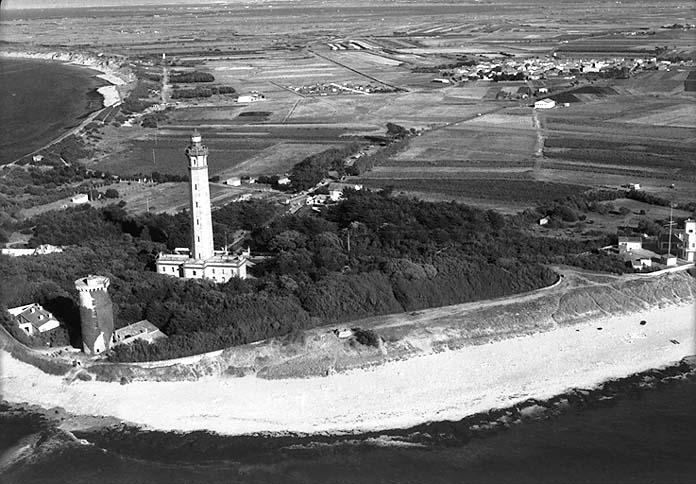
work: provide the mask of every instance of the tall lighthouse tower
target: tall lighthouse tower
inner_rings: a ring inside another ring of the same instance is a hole
[[[214,249],[208,177],[208,167],[207,162],[208,148],[202,144],[202,138],[198,131],[194,130],[190,143],[186,150],[186,154],[189,160],[191,216],[192,228],[192,258],[198,260],[206,260],[212,258],[214,254]]]

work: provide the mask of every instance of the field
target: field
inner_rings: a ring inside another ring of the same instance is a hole
[[[406,178],[404,179],[391,179],[377,183],[375,179],[360,180],[368,186],[387,186],[392,188],[396,191],[408,194],[412,192],[420,192],[440,194],[446,197],[456,198],[478,199],[490,201],[513,202],[539,204],[585,191],[587,187],[529,180],[477,178],[455,179],[432,179]]]
[[[81,17],[62,19],[61,29],[50,28],[54,19],[41,16],[0,20],[5,42],[31,50],[59,44],[78,51],[90,44],[92,51],[124,56],[150,73],[158,73],[162,52],[178,71],[195,70],[213,74],[216,84],[234,87],[238,94],[263,93],[264,101],[237,104],[235,95],[176,101],[156,128],[106,126],[87,165],[123,175],[162,173],[186,175],[184,151],[191,130],[198,127],[210,149],[210,176],[284,174],[306,156],[350,142],[368,143],[364,137],[383,133],[388,122],[419,130],[406,148],[359,178],[366,186],[393,186],[412,195],[430,199],[453,199],[514,211],[582,187],[617,187],[630,182],[640,183],[653,193],[682,202],[696,199],[696,96],[684,90],[684,81],[694,69],[692,32],[662,27],[683,21],[685,2],[650,3],[639,0],[597,4],[589,8],[580,2],[540,0],[527,4],[506,4],[504,8],[485,2],[394,2],[355,0],[340,5],[312,0],[303,3],[273,2],[212,5],[189,10],[177,6],[147,7],[136,11],[118,7],[97,11],[86,9]],[[445,85],[433,80],[454,73],[437,66],[458,66],[464,61],[484,64],[504,60],[643,59],[647,62],[653,57],[687,59],[632,72],[627,78],[575,79],[567,70],[545,78],[497,82],[485,77]],[[547,88],[560,105],[552,110],[534,110],[531,106],[536,98],[514,99],[520,87]],[[502,99],[504,93],[513,94],[513,99]]]

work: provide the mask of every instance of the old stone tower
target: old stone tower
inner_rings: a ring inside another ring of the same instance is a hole
[[[192,220],[192,252],[191,257],[196,260],[206,260],[212,258],[214,254],[213,236],[208,178],[208,167],[207,162],[208,148],[202,144],[201,136],[196,129],[191,136],[191,143],[186,149],[186,154],[189,160],[191,216]]]
[[[79,305],[83,346],[83,351],[87,354],[94,355],[99,354],[109,349],[114,328],[113,319],[113,306],[107,291],[110,282],[107,277],[92,275],[75,281],[75,286],[79,294]]]

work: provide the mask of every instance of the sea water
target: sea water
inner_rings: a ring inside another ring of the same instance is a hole
[[[28,59],[21,59],[0,57],[0,164],[9,163],[41,147],[63,134],[69,129],[76,126],[90,113],[101,108],[103,99],[96,89],[109,84],[96,76],[100,73],[91,69],[56,62]]]
[[[16,443],[29,436],[34,449],[6,470],[3,483],[121,483],[547,483],[687,483],[696,475],[696,405],[696,375],[693,362],[661,370],[652,370],[589,390],[575,389],[546,402],[528,402],[515,408],[499,410],[453,422],[434,422],[407,429],[356,435],[273,436],[267,435],[228,437],[201,432],[183,433],[146,431],[125,426],[71,435],[58,430],[37,414],[4,404],[0,408],[0,450],[19,456]],[[533,416],[518,411],[526,405],[544,409]]]

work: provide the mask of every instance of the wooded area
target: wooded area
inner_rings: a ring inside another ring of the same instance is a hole
[[[150,345],[142,344],[117,347],[109,357],[115,361],[149,360],[179,357],[286,334],[292,331],[374,315],[407,311],[513,294],[553,284],[557,276],[542,264],[563,263],[611,268],[594,249],[607,243],[605,238],[587,241],[530,236],[522,231],[519,216],[509,217],[455,203],[431,203],[380,193],[345,190],[345,200],[320,214],[279,216],[281,207],[258,201],[234,203],[212,213],[217,235],[241,229],[251,230],[251,252],[270,255],[252,269],[253,279],[234,279],[221,286],[207,281],[173,279],[153,272],[155,257],[160,250],[189,245],[190,224],[188,213],[130,216],[117,204],[99,210],[86,206],[45,213],[23,223],[32,230],[31,245],[46,243],[71,246],[62,253],[20,258],[3,257],[0,266],[0,304],[10,307],[37,301],[65,322],[74,343],[79,325],[73,281],[90,273],[109,276],[117,328],[145,318],[166,332],[170,339]]]

